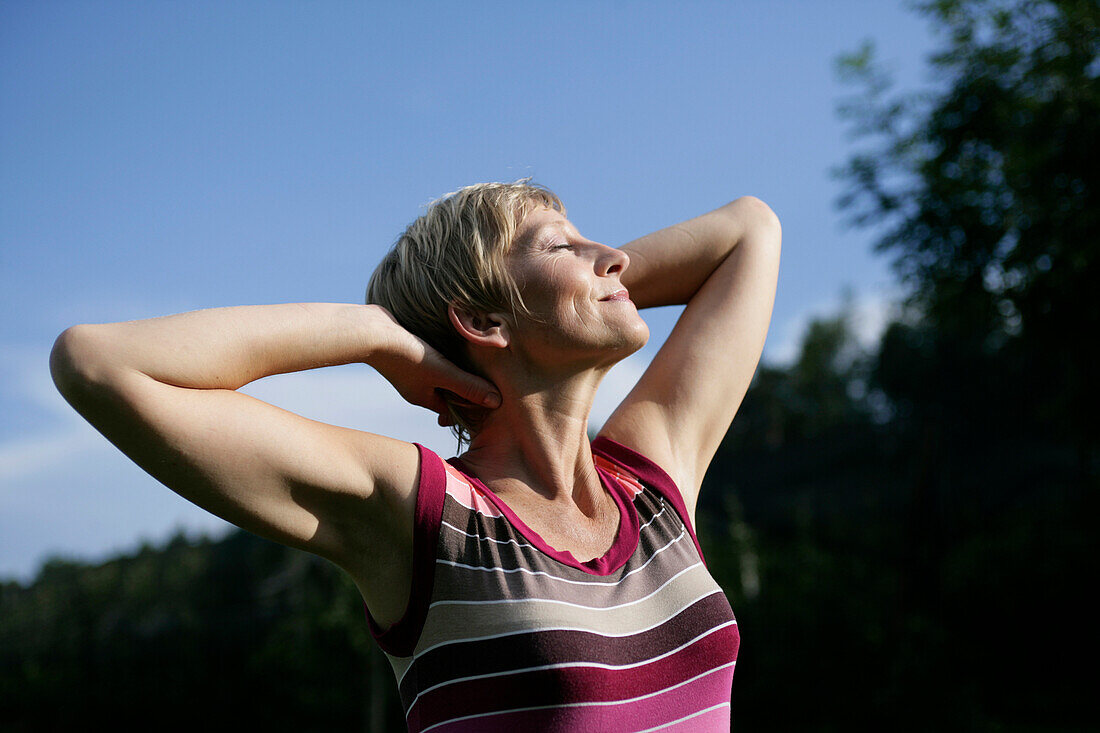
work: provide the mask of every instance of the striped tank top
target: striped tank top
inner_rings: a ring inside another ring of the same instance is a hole
[[[740,638],[729,602],[706,569],[679,490],[663,469],[629,448],[602,436],[591,442],[597,473],[620,510],[620,527],[611,549],[603,556],[584,563],[549,546],[478,479],[462,471],[459,458],[446,462],[419,444],[421,471],[415,512],[412,591],[404,617],[384,632],[368,614],[371,630],[394,669],[409,731],[442,733],[510,731],[729,731],[731,684]]]

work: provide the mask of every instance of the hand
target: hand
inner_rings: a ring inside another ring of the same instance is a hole
[[[454,402],[460,406],[494,409],[500,405],[501,397],[494,384],[458,367],[425,341],[404,329],[388,312],[384,311],[395,328],[387,346],[371,354],[367,363],[378,371],[410,403],[437,413],[439,425],[446,426],[452,423],[444,394],[448,394]]]

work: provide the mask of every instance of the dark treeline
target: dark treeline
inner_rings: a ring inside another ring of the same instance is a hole
[[[841,60],[840,71],[862,89],[840,108],[868,147],[837,171],[848,187],[839,205],[860,225],[876,225],[910,295],[873,349],[862,350],[854,338],[851,309],[810,324],[795,362],[784,369],[762,365],[706,480],[698,523],[708,562],[737,612],[743,641],[734,684],[734,720],[739,730],[1076,731],[1095,727],[1089,670],[1094,645],[1082,586],[1098,576],[1094,520],[1100,481],[1093,340],[1100,331],[1097,266],[1100,243],[1100,7],[1094,1],[938,1],[915,6],[943,32],[944,51],[932,60],[942,87],[929,93],[893,95],[870,46]],[[98,566],[62,560],[49,561],[31,586],[0,585],[0,724],[7,730],[225,722],[281,729],[401,730],[389,667],[370,641],[356,587],[328,563],[238,532],[219,542],[175,540]]]
[[[199,725],[199,731],[234,726],[273,730],[401,730],[400,710],[388,707],[393,675],[370,639],[358,590],[342,572],[319,558],[237,531],[221,541],[190,541],[180,534],[161,548],[145,547],[139,553],[95,566],[58,559],[47,562],[30,588],[11,583],[0,586],[0,729],[17,731],[72,730],[89,726],[141,730]]]

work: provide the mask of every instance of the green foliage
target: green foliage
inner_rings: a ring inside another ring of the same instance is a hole
[[[326,561],[238,532],[219,542],[190,541],[180,534],[160,549],[149,547],[98,566],[62,560],[46,562],[32,586],[4,585],[0,597],[0,714],[5,730],[69,729],[97,724],[139,729],[168,718],[176,725],[244,725],[284,729],[290,720],[311,729],[356,729],[375,718],[375,730],[399,729],[401,717],[390,672],[381,680],[371,667],[386,664],[370,639],[358,591],[350,580]]]
[[[861,87],[863,93],[841,102],[840,113],[852,123],[855,137],[874,142],[834,173],[849,185],[837,205],[850,212],[852,224],[883,226],[877,250],[891,254],[899,277],[912,288],[910,297],[926,354],[937,352],[946,370],[928,377],[943,378],[958,394],[978,393],[994,359],[1011,362],[1017,372],[1002,379],[1005,390],[1031,386],[1032,403],[1016,422],[1043,421],[1063,435],[1083,442],[1082,452],[1094,451],[1100,435],[1093,413],[1100,400],[1100,388],[1090,374],[1093,360],[1091,338],[1100,323],[1100,302],[1093,296],[1100,279],[1100,112],[1100,5],[1091,0],[939,0],[916,5],[947,38],[946,46],[929,60],[941,85],[936,90],[887,96],[891,81],[876,63],[872,43],[837,61],[841,77]],[[904,363],[907,335],[895,333],[889,356],[892,364]],[[903,393],[900,397],[916,402],[917,394]],[[882,379],[898,381],[886,371]]]

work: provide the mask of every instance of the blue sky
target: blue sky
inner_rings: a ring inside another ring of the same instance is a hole
[[[847,230],[833,205],[842,188],[828,173],[855,149],[834,109],[845,90],[832,72],[835,57],[872,38],[903,88],[927,85],[924,60],[936,44],[926,20],[895,0],[744,0],[737,2],[376,3],[328,2],[6,2],[0,6],[0,576],[27,580],[47,554],[96,559],[183,528],[191,532],[224,532],[224,523],[187,504],[127,461],[64,403],[51,384],[46,359],[56,334],[74,323],[127,320],[213,306],[303,301],[361,302],[369,274],[399,232],[435,197],[472,182],[530,177],[558,192],[583,235],[614,246],[751,193],[769,203],[784,223],[784,250],[778,292],[764,362],[788,362],[810,317],[835,312],[843,286],[853,287],[864,338],[872,340],[897,292],[887,262],[871,253],[873,232]],[[417,441],[450,456],[455,444],[428,414],[404,405],[389,386],[364,366],[349,366],[260,380],[245,391],[310,417]],[[649,347],[612,371],[593,413],[597,424],[627,391],[673,324],[676,308],[644,313],[654,334]]]

